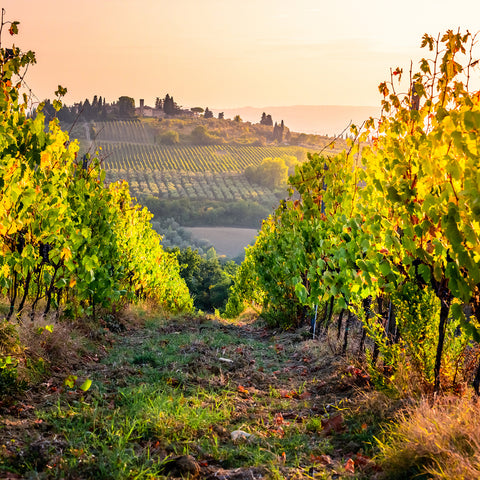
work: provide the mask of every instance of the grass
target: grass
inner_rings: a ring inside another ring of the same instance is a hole
[[[226,468],[269,465],[273,466],[287,458],[290,465],[298,467],[310,452],[311,435],[303,422],[286,422],[281,415],[273,415],[272,410],[283,410],[288,402],[272,392],[247,394],[245,389],[241,389],[244,395],[239,396],[239,386],[226,377],[221,367],[214,368],[215,380],[208,376],[214,366],[210,361],[228,353],[232,357],[232,349],[237,355],[247,350],[258,353],[265,350],[264,345],[237,336],[234,331],[216,331],[215,323],[204,323],[199,331],[191,332],[179,323],[166,331],[152,326],[141,336],[131,336],[105,359],[105,366],[109,371],[113,366],[120,374],[118,379],[105,379],[102,371],[93,377],[95,387],[86,398],[78,398],[67,403],[60,401],[54,410],[40,417],[62,434],[71,449],[55,463],[60,471],[76,470],[83,478],[93,474],[97,478],[135,478],[140,475],[153,478],[161,473],[166,459],[173,456],[190,454]],[[255,435],[255,440],[238,444],[231,441],[230,431],[242,430]],[[265,415],[258,415],[257,404],[263,405]],[[278,355],[268,352],[274,358]]]
[[[324,455],[333,458],[331,466],[315,466],[327,478],[344,469],[344,456],[338,454],[333,436],[322,433],[322,418],[328,415],[322,405],[323,399],[311,392],[323,384],[307,368],[317,371],[325,365],[325,359],[317,358],[320,346],[300,341],[301,336],[292,332],[273,336],[261,326],[251,323],[235,324],[198,317],[159,319],[152,310],[131,313],[137,319],[135,328],[109,336],[111,347],[100,361],[82,365],[73,373],[79,378],[73,387],[64,384],[65,376],[47,381],[49,392],[44,392],[25,422],[31,426],[11,433],[9,424],[0,431],[3,446],[0,455],[5,464],[4,470],[25,476],[48,478],[93,478],[100,479],[163,478],[172,461],[190,454],[203,475],[233,470],[243,472],[238,478],[249,478],[253,475],[282,478],[295,475],[299,478],[310,478],[308,473]],[[86,393],[77,387],[87,378],[94,382]],[[238,440],[232,438],[232,431],[243,431]],[[327,397],[330,403],[337,397],[333,393]],[[52,336],[48,342],[58,345]]]
[[[447,397],[438,400],[433,404],[427,400],[423,400],[419,404],[406,409],[398,416],[397,421],[385,430],[384,437],[378,443],[380,448],[379,459],[385,473],[385,478],[393,479],[408,478],[402,475],[409,475],[409,478],[450,479],[469,479],[480,478],[480,405],[467,397]]]
[[[98,351],[78,339],[79,331],[73,330],[74,344],[66,341],[67,330],[55,324],[52,332],[37,324],[31,334],[36,353],[27,358],[31,365],[24,364],[25,371],[33,370],[36,384],[0,406],[0,477],[24,478],[127,479],[159,479],[167,476],[186,477],[191,473],[202,477],[291,479],[378,478],[479,478],[480,408],[465,399],[439,401],[433,406],[425,402],[415,406],[410,399],[391,398],[370,388],[359,371],[361,364],[356,357],[354,369],[348,359],[337,355],[334,340],[325,341],[311,340],[303,331],[273,332],[248,317],[236,323],[196,316],[170,318],[160,317],[152,306],[138,310],[131,308],[116,334],[94,335]],[[75,362],[68,364],[75,369],[59,369],[60,363],[40,362],[40,353],[66,359],[68,351]],[[94,381],[87,392],[78,388],[86,378]],[[76,375],[77,381],[67,384],[68,375]],[[4,341],[6,346],[11,338],[5,329]]]

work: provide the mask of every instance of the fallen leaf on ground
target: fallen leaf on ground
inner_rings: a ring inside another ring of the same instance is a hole
[[[343,432],[345,428],[343,415],[341,413],[330,418],[320,420],[323,428],[322,432],[324,435],[328,435],[332,433],[338,433]]]
[[[330,456],[325,454],[322,454],[318,456],[316,456],[312,454],[310,458],[311,461],[322,465],[328,465],[332,463],[332,460]]]
[[[344,467],[347,472],[351,473],[355,473],[355,468],[354,461],[350,458],[349,458],[346,463]]]

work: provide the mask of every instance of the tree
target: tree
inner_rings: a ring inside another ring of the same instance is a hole
[[[273,189],[277,189],[285,186],[288,178],[288,168],[283,159],[279,158],[265,158],[258,167],[250,166],[245,169],[244,174],[249,181]]]
[[[166,115],[174,115],[175,113],[175,103],[173,97],[172,97],[167,93],[163,102],[163,109]]]
[[[168,130],[160,135],[160,139],[159,140],[161,144],[166,145],[175,145],[179,143],[179,136],[178,132],[172,130]]]
[[[163,110],[163,102],[161,98],[157,97],[156,96],[155,105],[155,109],[158,110]]]
[[[204,112],[204,109],[201,107],[194,107],[190,109],[193,113],[200,114]]]
[[[222,143],[223,139],[209,133],[207,129],[204,125],[199,125],[193,129],[191,133],[191,137],[196,144],[203,145],[207,145],[219,143]]]
[[[120,96],[118,102],[118,114],[123,117],[127,117],[129,118],[134,116],[135,114],[135,102],[133,98],[132,97],[124,96]]]
[[[241,115],[237,115],[234,117],[234,121],[238,123],[242,122],[242,120],[240,116]]]
[[[83,115],[86,119],[90,119],[91,117],[92,111],[92,107],[88,99],[87,98],[83,104],[83,109],[82,113]]]
[[[208,119],[209,118],[213,118],[213,112],[207,107],[206,107],[204,115],[204,118]]]
[[[262,116],[260,122],[261,125],[269,126],[273,126],[273,121],[271,116],[269,113],[268,115],[264,112],[263,111]]]
[[[205,311],[211,311],[224,308],[228,297],[229,289],[232,284],[232,275],[236,269],[231,262],[227,263],[223,269],[214,248],[209,249],[205,256],[201,256],[197,250],[193,250],[189,247],[186,249],[178,251],[178,259],[180,266],[180,274],[186,283],[194,300],[195,307]]]
[[[282,120],[280,125],[278,125],[276,121],[274,126],[273,133],[273,138],[275,141],[282,142],[284,137],[284,131],[285,127],[284,125],[284,121]]]
[[[218,115],[218,119],[223,120],[224,118],[224,112],[219,112]]]

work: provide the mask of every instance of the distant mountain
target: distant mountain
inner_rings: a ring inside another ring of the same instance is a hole
[[[380,107],[364,106],[350,106],[324,105],[312,106],[301,105],[297,106],[242,107],[227,109],[211,109],[216,115],[223,110],[226,118],[234,118],[235,115],[240,115],[242,120],[254,123],[259,123],[263,112],[272,115],[273,121],[280,123],[283,119],[285,124],[291,131],[331,136],[340,134],[350,122],[360,126],[364,120],[372,116],[377,118],[380,113]]]

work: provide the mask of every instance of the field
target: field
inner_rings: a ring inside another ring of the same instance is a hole
[[[160,198],[176,199],[185,197],[194,200],[227,200],[231,201],[242,200],[252,200],[273,205],[276,199],[272,191],[267,188],[250,184],[243,174],[232,172],[227,172],[220,175],[212,172],[195,172],[168,170],[139,169],[135,168],[117,170],[107,168],[107,181],[113,182],[123,180],[127,181],[134,196],[151,195]]]
[[[244,177],[243,172],[247,166],[260,164],[264,158],[272,157],[287,158],[295,157],[301,161],[306,157],[307,149],[296,146],[209,145],[185,145],[169,146],[157,144],[157,133],[148,121],[111,121],[77,125],[72,130],[72,136],[80,140],[81,147],[80,154],[98,151],[109,182],[125,180],[129,183],[133,195],[138,197],[151,195],[160,198],[188,198],[192,200],[215,200],[228,201],[253,200],[263,204],[273,205],[278,201],[271,190],[251,183]]]
[[[123,168],[162,170],[176,170],[192,172],[211,172],[221,174],[225,172],[242,172],[248,165],[259,165],[264,158],[271,157],[283,158],[289,156],[296,156],[297,147],[278,147],[215,145],[201,146],[163,146],[152,144],[124,142],[110,142],[102,141],[102,155],[104,167],[108,170],[118,170]]]
[[[200,227],[193,227],[191,228],[186,228],[186,230],[192,233],[194,237],[198,238],[200,240],[206,240],[213,245],[217,253],[232,258],[236,257],[244,252],[244,248],[252,242],[257,234],[257,230],[244,228]]]

